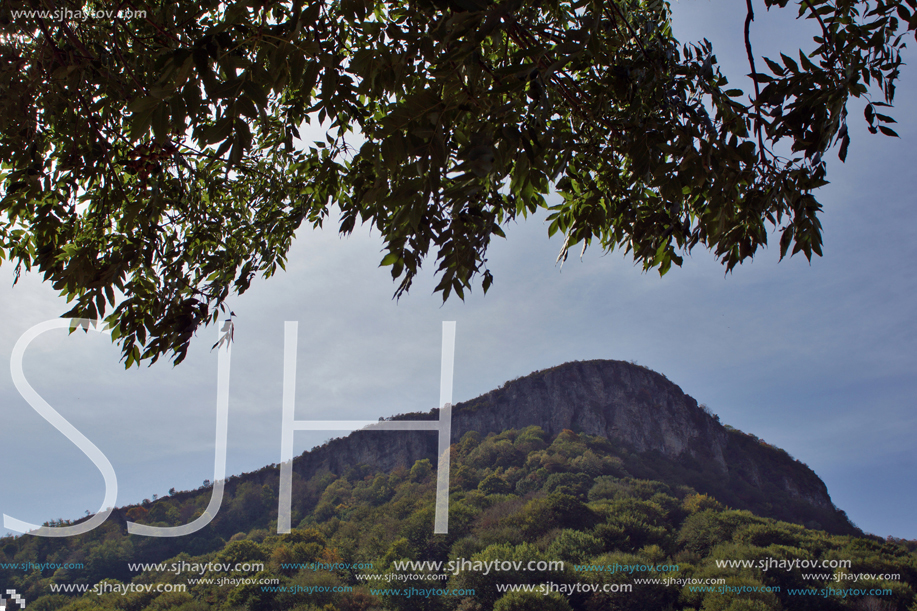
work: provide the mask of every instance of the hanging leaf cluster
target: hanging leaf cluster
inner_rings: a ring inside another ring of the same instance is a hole
[[[798,15],[819,23],[815,50],[761,59],[769,72],[758,72],[749,34],[754,8],[749,0],[745,31],[750,70],[749,91],[730,85],[718,69],[711,43],[681,44],[672,37],[670,7],[662,0],[333,0],[302,2],[184,0],[111,4],[13,0],[0,7],[0,253],[20,270],[37,269],[73,306],[64,316],[106,319],[128,365],[169,355],[180,363],[198,326],[218,320],[230,296],[246,291],[256,275],[270,276],[284,266],[295,233],[304,223],[318,228],[337,207],[343,234],[364,222],[378,230],[385,242],[383,259],[403,295],[427,259],[435,261],[442,297],[463,296],[478,276],[485,292],[493,281],[485,259],[489,242],[508,222],[548,208],[550,233],[565,236],[560,260],[576,245],[629,252],[640,265],[664,274],[698,244],[714,252],[728,270],[756,253],[775,227],[781,235],[780,253],[822,254],[817,188],[827,183],[824,156],[834,146],[843,160],[850,142],[846,109],[850,97],[865,97],[869,130],[895,136],[888,113],[901,62],[902,37],[917,27],[917,0],[801,0]],[[303,127],[320,124],[325,138],[310,142]],[[784,9],[789,0],[763,0],[767,9]]]

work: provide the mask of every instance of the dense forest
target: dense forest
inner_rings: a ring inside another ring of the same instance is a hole
[[[425,459],[387,473],[356,465],[343,473],[322,472],[307,480],[294,475],[293,532],[276,535],[278,480],[276,465],[228,480],[222,509],[206,529],[177,539],[127,535],[124,519],[160,526],[183,525],[204,511],[210,496],[209,489],[181,492],[116,511],[104,525],[85,535],[68,538],[7,537],[0,542],[0,583],[24,596],[30,610],[233,610],[368,611],[373,609],[418,610],[706,610],[917,610],[917,542],[867,536],[832,534],[813,525],[793,524],[735,509],[717,497],[713,480],[696,482],[710,494],[678,481],[679,472],[651,455],[637,456],[601,437],[564,431],[552,439],[535,426],[486,436],[471,432],[453,445],[448,536],[433,534],[436,465]],[[403,561],[444,563],[438,571],[432,564],[406,566]],[[137,567],[133,563],[163,563],[163,567]]]

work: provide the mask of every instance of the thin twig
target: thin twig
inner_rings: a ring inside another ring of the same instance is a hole
[[[758,74],[755,66],[755,62],[750,39],[750,25],[754,18],[754,14],[752,4],[752,0],[746,0],[747,8],[747,14],[744,27],[744,37],[746,50],[748,59],[751,69],[751,75],[753,82],[755,93],[754,105],[755,107],[755,131],[758,139],[759,149],[759,154],[762,161],[764,160],[765,151],[761,129],[760,96],[760,91],[758,82],[756,78]]]
[[[802,0],[806,5],[812,12],[820,25],[824,35],[825,39],[826,45],[832,37],[822,18],[813,6],[809,0]]]

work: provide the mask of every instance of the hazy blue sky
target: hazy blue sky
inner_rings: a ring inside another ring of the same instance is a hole
[[[279,460],[283,322],[299,320],[298,418],[367,419],[435,407],[439,392],[440,323],[456,320],[455,401],[467,400],[520,375],[568,361],[600,358],[634,360],[664,374],[731,425],[761,437],[808,464],[824,479],[833,499],[863,530],[917,539],[913,508],[917,503],[917,375],[913,306],[917,288],[914,195],[915,102],[917,74],[907,65],[898,92],[899,141],[866,133],[861,106],[850,106],[852,143],[847,164],[831,161],[830,184],[818,194],[824,205],[825,256],[809,264],[801,256],[779,262],[776,246],[727,275],[708,253],[698,250],[664,278],[642,272],[620,254],[588,250],[582,261],[571,257],[561,271],[553,264],[561,241],[548,239],[541,217],[509,227],[508,239],[494,244],[488,256],[496,281],[485,298],[478,289],[465,301],[442,305],[429,272],[397,303],[388,271],[379,267],[381,240],[364,229],[343,240],[333,229],[299,232],[286,273],[262,282],[229,303],[237,315],[230,400],[228,473],[251,471]],[[167,363],[124,372],[117,349],[103,336],[49,332],[34,342],[26,356],[25,372],[35,389],[108,455],[119,477],[119,506],[176,488],[189,489],[212,477],[216,375],[215,328],[200,331],[186,362],[174,369]],[[103,495],[102,476],[83,454],[35,413],[15,391],[6,365],[0,368],[0,414],[4,443],[0,512],[31,522],[78,517],[85,510],[97,510]],[[682,0],[674,5],[676,31],[682,41],[707,36],[730,79],[744,87],[743,6],[735,1]],[[0,357],[7,363],[14,343],[28,329],[69,309],[50,287],[29,275],[11,290],[12,268],[0,267]],[[759,54],[806,39],[808,24],[795,24],[784,16],[759,13],[752,37]],[[326,437],[296,434],[297,453]]]

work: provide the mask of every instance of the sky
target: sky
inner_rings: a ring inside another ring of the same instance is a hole
[[[917,253],[913,159],[917,136],[917,72],[906,65],[897,93],[898,139],[868,135],[857,100],[850,107],[852,145],[846,164],[831,160],[827,185],[817,195],[823,204],[824,256],[809,263],[800,255],[779,262],[777,243],[728,275],[707,251],[697,250],[669,274],[646,273],[621,254],[589,249],[581,260],[572,255],[561,269],[554,264],[562,240],[548,238],[543,215],[513,224],[487,254],[496,281],[485,297],[478,286],[463,302],[433,294],[436,279],[428,268],[408,295],[393,301],[395,286],[381,261],[382,238],[363,227],[342,239],[332,218],[321,231],[300,230],[285,271],[230,300],[236,323],[231,368],[227,473],[240,474],[280,461],[283,321],[299,321],[296,419],[369,419],[435,407],[438,401],[442,321],[456,321],[454,402],[474,398],[518,376],[573,360],[612,359],[635,361],[663,374],[734,427],[756,435],[806,463],[825,481],[834,503],[867,533],[917,539],[913,507],[917,505],[917,364],[913,300],[917,292]],[[125,371],[118,350],[104,335],[47,332],[28,346],[23,372],[36,391],[105,453],[118,475],[118,507],[197,486],[213,477],[216,388],[216,327],[199,330],[186,361],[176,368],[166,361]],[[14,387],[7,363],[16,342],[29,328],[68,311],[64,299],[35,275],[26,275],[12,288],[12,266],[0,265],[0,429],[3,433],[0,512],[35,524],[97,511],[104,495],[103,477],[86,456],[31,409]],[[733,0],[682,0],[674,4],[676,36],[682,41],[710,38],[724,73],[739,86],[748,87],[742,37],[744,6]],[[756,54],[775,55],[775,49],[811,44],[811,24],[793,22],[791,9],[767,15],[761,6],[751,31]],[[297,455],[330,435],[296,433]]]

